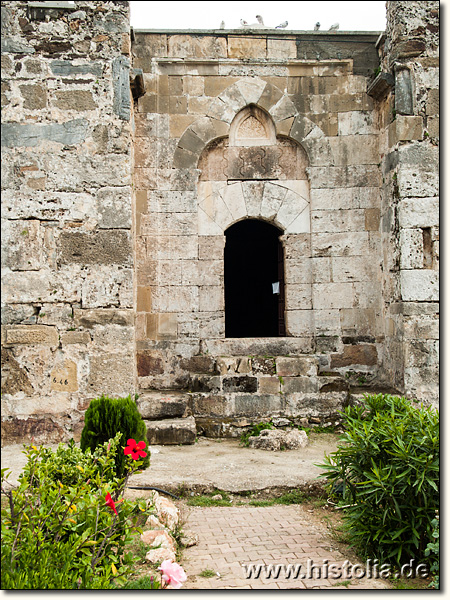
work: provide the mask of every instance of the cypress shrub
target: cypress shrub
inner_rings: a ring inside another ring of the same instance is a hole
[[[130,396],[123,398],[110,398],[103,395],[100,398],[92,400],[85,414],[85,423],[82,433],[80,446],[83,451],[89,448],[93,452],[97,446],[115,437],[118,432],[122,433],[121,444],[125,446],[129,438],[134,439],[138,442],[145,441],[147,456],[142,459],[144,469],[150,465],[150,455],[147,442],[146,427],[134,401]],[[123,452],[119,450],[116,455],[116,473],[118,477],[122,477],[125,471],[126,457]]]

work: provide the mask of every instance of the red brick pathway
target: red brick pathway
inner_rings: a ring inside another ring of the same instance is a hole
[[[184,512],[184,529],[197,533],[199,537],[198,545],[183,550],[182,564],[189,577],[183,589],[387,589],[391,587],[384,579],[351,578],[348,586],[341,583],[347,579],[327,577],[323,567],[327,558],[330,572],[331,565],[342,566],[348,558],[353,565],[355,563],[337,549],[325,526],[313,518],[303,505],[277,506],[268,507],[187,507]],[[258,577],[247,578],[243,565],[302,565],[299,578],[287,577],[284,570],[277,579],[267,577],[265,572]],[[313,578],[307,577],[308,559],[323,568],[320,577],[317,568],[313,572]],[[201,577],[200,573],[207,569],[219,574],[211,578]],[[307,576],[301,578],[302,573]]]

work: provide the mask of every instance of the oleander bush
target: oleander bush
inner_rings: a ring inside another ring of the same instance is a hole
[[[93,451],[88,450],[83,454],[72,441],[66,448],[61,443],[56,452],[40,447],[30,446],[26,448],[27,463],[16,488],[8,485],[6,469],[2,469],[1,552],[1,589],[111,589],[125,584],[132,569],[133,556],[126,552],[126,545],[138,529],[137,524],[143,513],[149,513],[145,501],[133,502],[122,498],[127,478],[118,478],[115,473],[116,454],[124,454],[123,446],[119,445],[122,434],[117,435]],[[131,474],[142,467],[141,462],[127,455],[127,473]]]
[[[146,426],[137,408],[135,401],[129,396],[125,398],[110,398],[103,395],[100,397],[92,400],[85,414],[85,424],[82,432],[80,446],[82,451],[89,449],[93,452],[97,446],[106,442],[120,432],[122,435],[121,442],[124,446],[129,439],[145,441],[145,448],[147,455],[143,460],[142,465],[144,469],[150,465],[150,455],[147,446]],[[125,475],[126,456],[119,452],[116,456],[115,466],[117,475],[121,477]]]
[[[432,522],[432,540],[429,542],[425,551],[425,556],[429,558],[430,570],[433,575],[432,580],[429,587],[435,589],[439,589],[440,569],[440,545],[439,541],[440,533],[439,513],[436,510],[436,515]]]
[[[325,457],[322,476],[328,480],[330,492],[344,495],[340,498],[347,505],[343,517],[351,542],[363,555],[401,565],[413,559],[423,563],[427,545],[433,537],[433,523],[435,512],[439,507],[439,412],[431,407],[415,406],[405,398],[379,394],[368,396],[358,405],[347,407],[343,412],[345,431],[339,443],[337,451]]]

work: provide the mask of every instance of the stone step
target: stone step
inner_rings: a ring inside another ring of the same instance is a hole
[[[187,412],[189,399],[189,395],[185,393],[177,391],[145,391],[140,394],[136,402],[139,411],[144,420],[156,420],[180,418],[187,416]]]
[[[147,438],[149,445],[165,445],[194,444],[197,434],[196,425],[194,417],[190,417],[160,420],[144,421],[147,428]]]

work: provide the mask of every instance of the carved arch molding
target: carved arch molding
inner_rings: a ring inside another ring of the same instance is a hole
[[[199,235],[220,235],[231,224],[244,218],[259,218],[273,222],[287,234],[310,232],[309,199],[309,184],[306,170],[309,163],[308,156],[316,153],[319,147],[323,153],[328,151],[326,138],[320,128],[298,112],[291,100],[278,88],[258,78],[245,78],[233,84],[212,101],[206,116],[199,119],[189,126],[180,139],[175,153],[173,167],[178,168],[196,168],[200,170],[200,178],[198,186],[199,216]]]
[[[310,184],[308,178],[308,168],[311,156],[314,164],[320,164],[319,152],[329,153],[328,142],[320,128],[298,112],[288,97],[272,85],[256,78],[249,78],[235,83],[212,102],[208,114],[190,125],[181,137],[174,158],[174,167],[182,169],[197,169],[199,174],[198,189],[198,235],[224,237],[225,231],[233,224],[246,219],[261,219],[278,227],[284,234],[281,238],[283,245],[294,243],[297,237],[301,240],[310,233]],[[304,337],[310,336],[309,326],[305,328],[304,320],[312,307],[311,287],[303,286],[301,295],[297,293],[296,278],[291,262],[285,265],[285,288],[286,298],[285,313],[287,336]]]
[[[198,187],[199,217],[199,235],[220,235],[232,224],[246,218],[256,218],[271,222],[281,228],[285,234],[310,233],[309,184],[307,176],[308,158],[304,149],[291,139],[276,135],[276,127],[271,115],[253,103],[243,108],[231,122],[229,136],[214,141],[206,147],[199,159],[198,167],[200,174]]]

